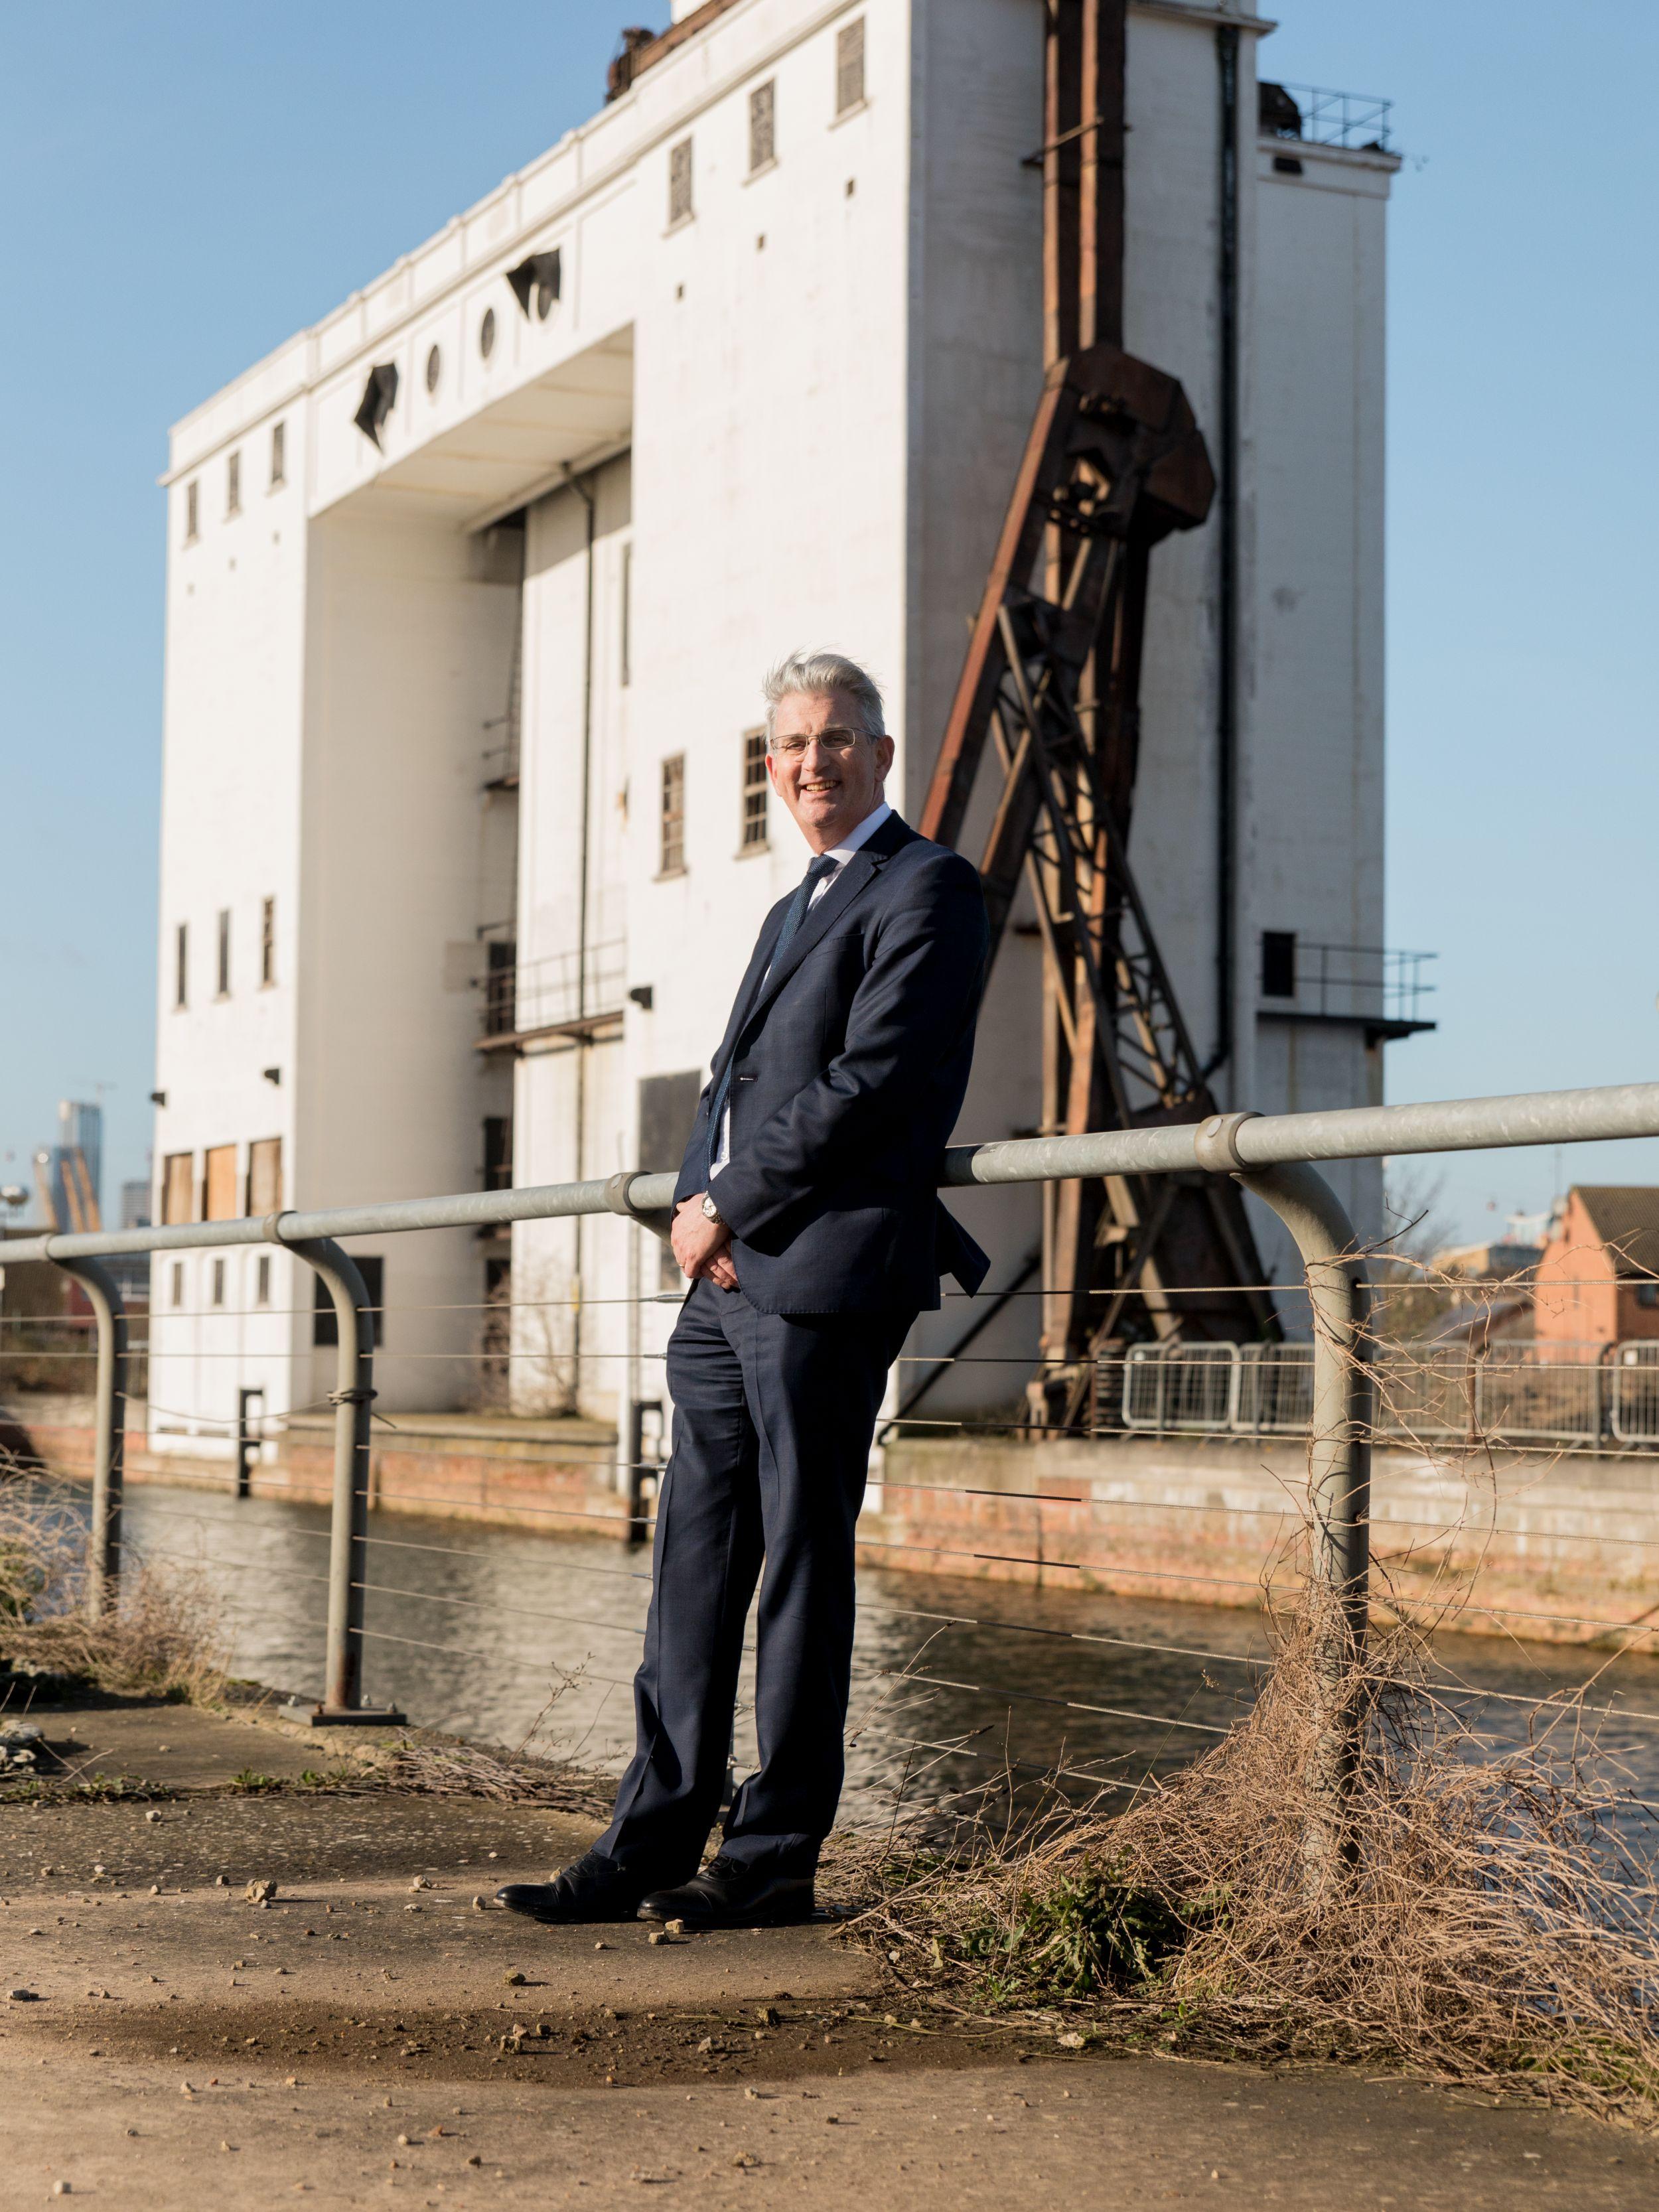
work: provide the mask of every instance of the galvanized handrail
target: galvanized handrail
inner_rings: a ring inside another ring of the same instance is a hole
[[[1636,1085],[1242,1119],[1236,1139],[1238,1170],[1401,1154],[1659,1136],[1659,1083]],[[672,1203],[675,1176],[637,1171],[632,1176],[250,1218],[8,1240],[3,1256],[12,1262],[495,1224],[605,1212],[662,1213]],[[1183,1125],[952,1147],[945,1154],[940,1187],[991,1186],[1103,1176],[1189,1171],[1207,1164],[1198,1157],[1200,1137],[1212,1124]],[[623,1203],[609,1194],[620,1181]]]
[[[1290,1230],[1305,1263],[1315,1317],[1310,1488],[1315,1608],[1327,1710],[1315,1779],[1320,1812],[1307,1838],[1310,1875],[1322,1881],[1343,1850],[1341,1795],[1353,1753],[1352,1662],[1363,1647],[1369,1574],[1368,1379],[1364,1351],[1364,1270],[1352,1224],[1310,1162],[1407,1153],[1659,1135],[1659,1084],[1273,1116],[1235,1112],[1194,1124],[952,1147],[942,1161],[941,1186],[963,1188],[1120,1175],[1198,1171],[1233,1175],[1273,1209]],[[118,1558],[124,1316],[113,1283],[87,1262],[114,1254],[268,1243],[297,1249],[328,1285],[338,1322],[340,1355],[325,1701],[313,1717],[343,1722],[365,1717],[361,1689],[362,1548],[366,1528],[373,1325],[360,1275],[334,1240],[343,1237],[616,1212],[665,1234],[677,1178],[642,1171],[565,1184],[126,1231],[50,1236],[8,1243],[7,1260],[52,1260],[79,1277],[92,1293],[100,1341],[97,1384],[98,1479],[90,1603],[108,1603]]]

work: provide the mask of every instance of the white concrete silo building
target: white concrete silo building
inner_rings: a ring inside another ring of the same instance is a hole
[[[171,442],[158,1131],[160,1218],[269,1211],[674,1164],[666,1148],[704,1072],[760,917],[805,864],[793,827],[754,782],[760,672],[788,647],[835,644],[885,680],[899,753],[892,797],[915,818],[1041,376],[1040,0],[736,0],[674,13],[686,32],[589,123],[177,424]],[[1376,994],[1261,1000],[1261,933],[1310,948],[1382,946],[1383,238],[1393,155],[1377,147],[1256,136],[1259,22],[1251,9],[1132,0],[1128,30],[1126,343],[1182,380],[1207,435],[1219,420],[1221,299],[1234,287],[1239,343],[1237,781],[1231,1007],[1218,993],[1218,534],[1214,520],[1156,555],[1133,858],[1200,1048],[1231,1028],[1224,1095],[1267,1110],[1357,1103],[1381,1095]],[[656,1289],[656,1248],[613,1220],[362,1241],[384,1273],[383,1407],[455,1407],[477,1392],[483,1302],[512,1265],[520,1402],[578,1403],[603,1418],[667,1326],[662,1306],[630,1326],[630,1293]],[[235,1250],[157,1261],[151,1388],[157,1443],[213,1451],[246,1387],[278,1413],[327,1389],[304,1272],[284,1255]],[[994,981],[963,1138],[1003,1136],[1037,1120],[1036,945],[1011,933]],[[1220,233],[1218,35],[1239,37],[1240,192],[1231,263]],[[963,1202],[1002,1279],[1032,1242],[1034,1198],[1005,1192]],[[981,1348],[1018,1357],[1035,1343],[1035,1312],[1017,1310]],[[1357,1167],[1348,1191],[1361,1221],[1376,1225],[1376,1171]],[[957,1399],[1018,1395],[1017,1365],[957,1389]],[[950,1341],[961,1310],[922,1324],[921,1343]]]

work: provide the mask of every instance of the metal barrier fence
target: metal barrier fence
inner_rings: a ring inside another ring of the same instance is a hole
[[[1374,1378],[1454,1428],[1449,1381],[1431,1362],[1373,1377],[1368,1358],[1364,1259],[1336,1197],[1308,1164],[1318,1160],[1659,1135],[1659,1085],[1267,1117],[1237,1112],[1197,1124],[952,1148],[944,1159],[941,1187],[993,1186],[1122,1174],[1231,1174],[1279,1216],[1301,1252],[1315,1321],[1308,1347],[1194,1348],[1126,1362],[1121,1403],[1142,1420],[1147,1403],[1168,1425],[1307,1433],[1310,1568],[1323,1707],[1316,1785],[1324,1811],[1308,1844],[1316,1864],[1338,1849],[1352,1722],[1343,1685],[1364,1641],[1369,1603],[1369,1455]],[[284,1247],[313,1271],[332,1309],[337,1341],[332,1503],[326,1577],[327,1608],[324,1696],[313,1717],[320,1724],[385,1721],[362,1695],[365,1595],[381,1587],[371,1579],[368,1519],[374,1318],[360,1270],[336,1238],[611,1213],[664,1234],[675,1178],[636,1171],[580,1182],[131,1231],[11,1240],[7,1261],[50,1260],[80,1282],[94,1310],[98,1346],[88,1603],[95,1613],[112,1603],[120,1566],[125,1322],[118,1292],[100,1260],[113,1255],[246,1245]],[[1616,1364],[1609,1416],[1627,1429],[1652,1422],[1659,1397],[1659,1365],[1640,1357]],[[1536,1433],[1578,1435],[1554,1401],[1534,1401],[1523,1362],[1503,1382],[1500,1418]],[[646,1473],[636,1407],[623,1423],[613,1464],[636,1519]],[[1118,1708],[1027,1692],[1036,1703],[1110,1714]],[[1224,1731],[1167,1716],[1124,1715],[1214,1735]],[[974,1625],[1017,1634],[1020,1624],[988,1620]]]
[[[1509,1445],[1595,1447],[1607,1441],[1638,1450],[1659,1450],[1659,1342],[1584,1343],[1529,1341],[1497,1344],[1484,1351],[1385,1344],[1370,1346],[1374,1437],[1414,1441],[1480,1439]],[[1251,1436],[1303,1433],[1310,1421],[1315,1348],[1311,1344],[1194,1345],[1173,1341],[1138,1346],[1100,1364],[1097,1427],[1159,1435],[1190,1433]]]

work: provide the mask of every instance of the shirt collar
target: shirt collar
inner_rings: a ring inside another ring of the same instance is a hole
[[[836,847],[828,850],[822,857],[834,860],[839,867],[851,859],[892,814],[893,810],[888,803],[882,801]]]

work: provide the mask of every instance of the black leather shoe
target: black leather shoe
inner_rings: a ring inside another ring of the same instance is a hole
[[[787,1925],[810,1921],[815,1910],[814,1882],[811,1875],[789,1875],[763,1866],[752,1866],[721,1855],[684,1885],[650,1892],[639,1902],[638,1917],[660,1922],[682,1920],[689,1929]]]
[[[496,1901],[508,1910],[548,1924],[573,1924],[629,1921],[635,1918],[645,1883],[600,1854],[591,1850],[563,1870],[548,1884],[509,1884],[496,1891]]]

